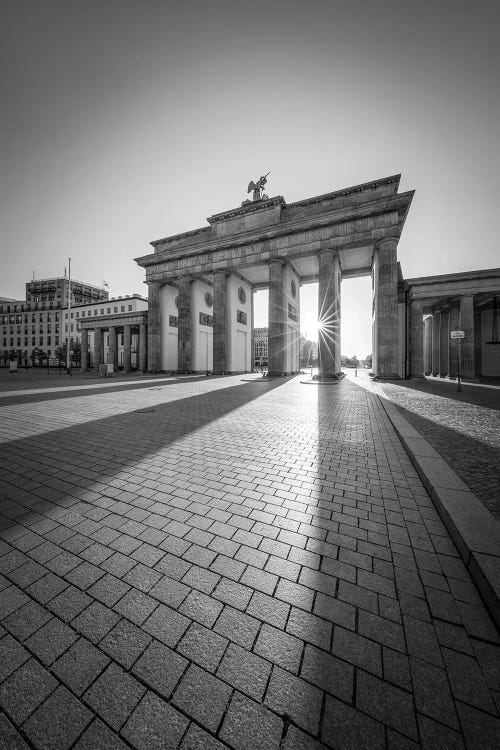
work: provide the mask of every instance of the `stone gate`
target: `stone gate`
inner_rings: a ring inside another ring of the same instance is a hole
[[[253,291],[269,288],[269,375],[295,374],[299,369],[300,289],[302,284],[318,282],[319,357],[321,378],[337,378],[341,368],[340,315],[341,283],[344,278],[371,275],[373,295],[373,370],[383,378],[405,377],[405,335],[398,297],[398,272],[397,247],[414,191],[398,193],[400,174],[289,204],[280,196],[269,198],[256,196],[239,207],[208,217],[208,226],[151,242],[155,252],[135,259],[145,270],[148,287],[148,371],[161,371],[231,373],[252,371]]]

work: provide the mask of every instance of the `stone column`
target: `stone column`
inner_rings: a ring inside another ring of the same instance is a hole
[[[160,309],[159,290],[160,286],[158,282],[148,282],[148,289],[148,360],[147,371],[154,374],[160,371],[161,367],[160,358]]]
[[[103,360],[103,337],[102,328],[94,328],[94,359],[95,367],[98,371],[100,365]]]
[[[482,313],[480,309],[474,312],[474,349],[475,371],[475,376],[482,376]]]
[[[427,375],[431,374],[432,370],[432,325],[433,321],[432,316],[427,316],[423,322],[423,356],[424,374]]]
[[[375,298],[375,303],[374,307],[376,332],[375,339],[377,348],[376,359],[377,375],[386,378],[399,379],[398,370],[398,305],[397,238],[391,237],[379,241],[376,252],[378,257],[374,282]]]
[[[145,323],[141,323],[139,329],[139,354],[138,371],[145,373],[147,370],[147,326]]]
[[[283,372],[283,365],[285,345],[285,320],[283,285],[283,274],[284,260],[280,259],[269,260],[269,296],[268,329],[268,375],[273,376],[280,376]]]
[[[318,255],[319,263],[318,288],[318,303],[319,339],[318,343],[319,373],[319,378],[336,378],[340,374],[341,368],[340,321],[340,265],[337,251],[331,248],[320,251]]]
[[[458,373],[458,363],[457,359],[458,355],[458,348],[456,339],[451,340],[450,335],[451,331],[458,329],[459,325],[460,309],[458,305],[453,305],[450,310],[448,324],[448,350],[449,356],[448,377],[455,379]]]
[[[439,373],[440,361],[440,334],[441,312],[434,311],[432,319],[432,375],[436,377]]]
[[[113,371],[116,372],[118,368],[118,357],[117,336],[117,332],[116,327],[112,326],[109,329],[109,349],[108,358],[109,362],[113,365]]]
[[[471,379],[475,377],[474,342],[474,300],[473,296],[465,296],[460,298],[460,327],[465,331],[465,338],[461,343],[461,373],[462,377]]]
[[[448,332],[449,318],[449,311],[441,311],[440,318],[440,358],[439,375],[442,379],[447,376],[449,372],[449,336]]]
[[[214,316],[213,339],[213,375],[223,375],[227,369],[227,362],[226,358],[227,346],[226,295],[226,277],[227,273],[224,269],[219,269],[214,272],[214,305],[213,310]]]
[[[251,343],[251,372],[255,372],[255,357],[254,324],[254,301],[255,293],[253,289],[251,291],[251,323],[250,327]]]
[[[81,328],[81,372],[86,372],[88,369],[88,330],[85,328]]]
[[[419,378],[423,377],[424,370],[423,351],[423,339],[424,331],[422,301],[413,299],[410,303],[410,378]]]
[[[179,277],[178,312],[178,368],[179,372],[191,372],[191,278],[187,276]]]
[[[131,371],[131,325],[124,325],[123,340],[124,347],[123,352],[123,372],[127,373]]]

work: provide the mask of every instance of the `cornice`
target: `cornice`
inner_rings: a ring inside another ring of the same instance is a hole
[[[282,222],[278,224],[226,237],[211,236],[203,245],[193,243],[176,249],[167,248],[162,252],[157,252],[133,259],[141,266],[145,267],[167,261],[188,257],[194,253],[201,255],[218,250],[243,246],[305,231],[348,222],[392,212],[406,210],[413,196],[412,192],[376,198],[366,203],[334,209],[318,215],[307,216]],[[401,221],[398,221],[398,235],[401,230]]]

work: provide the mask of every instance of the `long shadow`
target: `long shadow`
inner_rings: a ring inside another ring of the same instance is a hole
[[[500,410],[500,391],[489,388],[483,388],[462,382],[461,388],[461,392],[457,392],[457,381],[444,382],[432,380],[421,379],[413,380],[387,381],[400,387],[412,391],[426,393],[461,402],[484,407],[496,410]],[[382,380],[381,383],[387,382]]]
[[[181,382],[195,382],[209,380],[204,376],[200,375],[171,379],[173,380],[158,380],[152,379],[147,382],[137,383],[131,382],[119,381],[110,385],[99,387],[78,383],[74,383],[79,389],[69,390],[58,390],[56,386],[51,387],[50,391],[39,393],[19,395],[14,394],[9,396],[0,396],[0,409],[3,406],[63,399],[74,398],[83,395],[95,395],[127,391],[162,388],[178,384]],[[69,387],[73,385],[72,383],[63,381],[65,387]],[[210,379],[218,378],[218,376],[211,376]],[[44,386],[38,385],[37,389]],[[95,378],[91,380],[95,384]]]
[[[496,518],[500,521],[500,499],[499,495],[500,479],[500,449],[482,442],[437,423],[399,405],[395,404],[400,413],[421,433],[471,490],[477,496]]]
[[[9,508],[3,506],[4,514],[25,524],[30,524],[29,511],[45,513],[57,507],[69,507],[94,485],[104,486],[117,474],[155,454],[182,438],[282,385],[284,381],[276,379],[264,384],[247,383],[159,404],[143,406],[125,413],[3,443],[0,461],[1,498],[7,501]],[[20,515],[22,509],[10,507],[11,503],[20,504],[28,511],[28,515]]]

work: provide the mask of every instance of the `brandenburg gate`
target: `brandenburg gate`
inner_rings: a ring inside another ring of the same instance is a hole
[[[240,206],[209,217],[207,226],[151,242],[154,252],[135,260],[145,269],[148,288],[148,371],[211,372],[215,374],[248,372],[252,370],[253,291],[269,288],[269,375],[289,375],[299,371],[300,286],[318,281],[318,301],[320,378],[335,380],[341,371],[340,308],[342,278],[372,275],[373,317],[373,371],[383,378],[404,377],[404,329],[398,297],[398,244],[414,191],[398,193],[401,176],[397,175],[289,204],[280,196],[268,198],[263,192],[267,176],[248,186],[253,199],[244,201]]]

